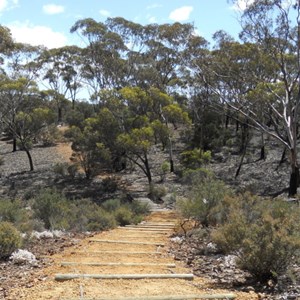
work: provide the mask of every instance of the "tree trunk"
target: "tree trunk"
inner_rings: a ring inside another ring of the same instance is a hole
[[[296,151],[295,149],[291,149],[291,165],[292,169],[290,177],[289,188],[289,196],[295,196],[297,193],[297,189],[299,185],[299,180],[300,178],[299,173],[299,169],[297,161],[297,156]]]
[[[17,141],[15,137],[13,139],[13,148],[12,152],[16,152],[17,150]]]
[[[148,160],[147,156],[146,156],[144,161],[145,169],[146,172],[145,173],[147,177],[149,185],[152,183],[152,178],[151,171]]]
[[[32,157],[30,151],[26,148],[24,149],[28,157],[29,162],[30,166],[30,171],[33,171],[34,169]]]
[[[260,156],[260,160],[264,160],[266,159],[265,146],[264,134],[262,131],[261,136],[261,147]]]
[[[173,147],[171,138],[169,136],[169,155],[170,171],[172,173],[174,173],[174,167],[173,152]]]

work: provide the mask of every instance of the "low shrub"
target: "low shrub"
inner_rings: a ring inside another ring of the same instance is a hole
[[[271,278],[275,279],[280,275],[285,273],[292,262],[299,255],[300,245],[300,231],[299,209],[281,200],[268,200],[246,194],[233,198],[231,202],[227,198],[227,208],[226,217],[223,224],[214,231],[212,235],[214,241],[220,249],[227,253],[235,254],[238,258],[238,265],[243,269],[251,273],[257,280],[266,281]]]
[[[120,199],[110,199],[108,200],[107,200],[100,205],[105,209],[105,210],[109,212],[113,212],[117,210],[121,205],[121,203]]]
[[[7,222],[0,222],[0,258],[8,258],[14,251],[20,247],[21,243],[21,237],[20,233],[11,223]]]
[[[107,211],[95,203],[88,199],[77,200],[76,204],[73,204],[74,207],[73,210],[75,212],[75,218],[70,222],[70,226],[73,230],[80,231],[99,231],[106,230],[112,228],[116,226],[116,222],[113,214]]]
[[[163,197],[167,194],[167,190],[165,186],[161,185],[157,185],[152,183],[149,187],[149,192],[148,194],[150,199],[154,201],[160,201],[162,197]]]
[[[188,174],[189,180],[189,187],[185,197],[178,198],[176,202],[176,206],[183,218],[194,220],[196,226],[200,225],[204,226],[215,225],[218,221],[218,212],[216,209],[223,200],[226,194],[230,192],[225,186],[224,183],[218,180],[210,173],[199,170],[198,171],[190,172]]]
[[[74,218],[74,212],[70,204],[65,196],[55,190],[51,189],[45,189],[35,196],[32,206],[34,213],[35,217],[43,221],[45,228],[50,230],[61,229],[66,230],[70,228],[69,220]]]
[[[127,206],[123,205],[116,210],[114,214],[115,216],[115,218],[118,224],[121,226],[129,225],[129,224],[133,223],[134,215],[132,211]]]
[[[148,215],[150,212],[150,208],[149,204],[145,203],[143,203],[137,200],[133,200],[131,204],[130,202],[130,208],[134,215],[136,216],[141,215],[141,216]]]
[[[0,221],[5,221],[14,224],[19,230],[24,231],[25,228],[28,227],[29,221],[30,223],[30,218],[29,213],[22,204],[20,200],[0,199]]]
[[[181,162],[186,168],[191,169],[197,169],[204,165],[208,164],[210,162],[211,158],[211,152],[209,151],[203,151],[202,149],[198,148],[193,148],[195,149],[183,151],[181,154]]]

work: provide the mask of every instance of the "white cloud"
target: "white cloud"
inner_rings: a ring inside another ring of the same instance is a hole
[[[48,48],[56,48],[64,46],[67,44],[67,37],[62,33],[58,32],[54,32],[50,27],[42,26],[37,26],[33,25],[28,22],[23,23],[15,22],[11,24],[6,25],[11,31],[13,37],[16,42],[26,43],[37,46],[42,44]]]
[[[0,13],[4,11],[5,10],[11,9],[17,6],[18,6],[19,2],[19,0],[0,0]]]
[[[254,3],[255,0],[237,0],[231,8],[232,9],[239,12],[242,12],[246,10],[248,6],[249,6]]]
[[[46,4],[48,5],[44,5],[43,8],[44,13],[52,15],[54,14],[58,14],[63,13],[65,9],[64,6],[52,4]]]
[[[146,10],[147,8],[147,10],[152,9],[160,8],[164,6],[160,4],[155,4],[157,3],[147,6]]]
[[[151,23],[156,23],[157,21],[155,16],[147,16],[148,21]]]
[[[8,4],[7,0],[0,0],[0,12],[1,12],[6,9],[6,8]]]
[[[110,16],[110,12],[106,10],[100,10],[99,12],[101,16],[107,17]]]
[[[191,6],[183,6],[183,7],[176,9],[170,13],[169,18],[170,19],[177,22],[184,21],[188,20],[192,11],[193,11],[193,7]]]

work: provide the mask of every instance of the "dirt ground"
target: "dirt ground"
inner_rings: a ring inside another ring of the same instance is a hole
[[[237,294],[236,299],[246,300],[259,299],[254,293],[238,293],[234,291],[220,290],[210,284],[209,280],[197,277],[192,280],[180,279],[153,279],[149,278],[141,279],[98,279],[82,278],[63,281],[58,281],[54,278],[59,274],[76,274],[80,275],[87,274],[112,275],[121,274],[190,274],[189,270],[180,262],[176,261],[168,252],[169,237],[175,229],[169,223],[176,223],[176,215],[171,211],[152,212],[145,222],[150,228],[133,227],[119,228],[83,239],[80,243],[66,249],[61,253],[51,256],[53,263],[49,266],[36,272],[36,278],[43,278],[33,282],[32,286],[15,289],[11,290],[9,294],[5,299],[15,300],[20,299],[36,300],[47,299],[58,299],[62,300],[73,299],[120,299],[128,297],[136,297],[167,296],[231,293]],[[85,264],[94,264],[99,264],[95,266]]]

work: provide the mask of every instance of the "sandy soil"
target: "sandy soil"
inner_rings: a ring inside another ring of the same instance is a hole
[[[235,293],[238,299],[245,300],[259,299],[254,293],[237,293],[233,291],[220,290],[210,284],[209,280],[195,277],[193,280],[177,279],[86,279],[81,278],[63,281],[54,280],[57,274],[152,274],[187,274],[191,272],[180,262],[176,261],[169,255],[168,250],[169,237],[174,231],[173,227],[166,226],[169,222],[176,223],[176,215],[170,211],[154,212],[145,220],[146,224],[150,224],[156,228],[167,227],[169,230],[157,231],[151,231],[140,228],[118,228],[110,231],[97,234],[83,240],[79,244],[65,250],[61,253],[50,257],[55,261],[53,265],[37,272],[37,277],[44,279],[34,283],[32,287],[12,290],[6,299],[14,300],[19,299],[37,300],[46,299],[58,299],[62,300],[73,299],[98,299],[102,298],[119,299],[133,296],[142,298],[154,296],[169,296],[224,293]],[[88,263],[97,263],[97,266],[83,265]],[[66,263],[73,263],[69,266],[61,265]],[[151,243],[165,245],[147,245]],[[117,265],[107,265],[113,263]],[[160,224],[164,223],[165,227]]]

